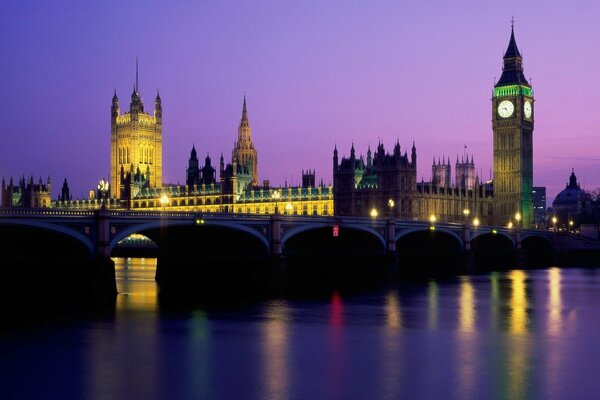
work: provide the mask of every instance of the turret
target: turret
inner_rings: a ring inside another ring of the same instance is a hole
[[[416,167],[417,158],[415,142],[413,141],[412,149],[411,154],[411,163],[413,167]]]
[[[334,146],[333,157],[333,167],[335,173],[338,169],[338,154],[337,145]]]
[[[111,114],[111,122],[115,122],[120,113],[119,99],[118,98],[116,92],[116,88],[112,99]]]
[[[162,124],[162,107],[160,95],[158,89],[155,101],[154,111],[154,115],[157,124]]]
[[[354,160],[356,159],[355,152],[354,144],[352,143],[351,149],[350,152],[350,159],[352,160],[352,164],[354,167]]]
[[[367,157],[367,166],[369,169],[372,165],[372,155],[370,147],[370,145],[368,146]]]

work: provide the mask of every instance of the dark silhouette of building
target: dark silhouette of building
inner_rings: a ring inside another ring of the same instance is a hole
[[[51,206],[51,182],[49,176],[44,184],[40,176],[38,183],[34,183],[33,175],[27,180],[23,177],[19,180],[18,184],[14,184],[11,176],[8,185],[2,178],[2,207],[44,208]]]

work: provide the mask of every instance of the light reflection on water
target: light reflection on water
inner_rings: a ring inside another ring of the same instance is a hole
[[[349,296],[335,291],[328,299],[305,301],[277,299],[217,308],[196,308],[185,311],[169,312],[158,308],[154,259],[116,259],[119,296],[114,318],[96,318],[47,328],[24,336],[0,338],[0,371],[8,398],[43,398],[46,393],[61,393],[61,398],[94,399],[110,398],[279,399],[354,399],[439,398],[462,399],[499,398],[594,398],[599,386],[593,372],[600,356],[600,312],[600,277],[595,270],[562,269],[498,272],[389,287],[378,292]]]

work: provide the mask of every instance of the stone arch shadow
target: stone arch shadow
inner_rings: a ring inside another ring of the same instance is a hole
[[[499,232],[496,233],[492,232],[485,232],[477,233],[471,237],[471,249],[473,253],[474,263],[475,267],[480,270],[501,270],[513,268],[517,265],[517,258],[515,242],[513,238],[503,233]]]
[[[286,276],[299,281],[306,279],[312,279],[327,283],[344,281],[348,283],[361,280],[378,279],[387,273],[385,242],[382,236],[375,230],[369,227],[346,225],[339,225],[339,230],[336,237],[333,232],[333,224],[311,224],[291,229],[283,235],[282,242],[285,261]]]
[[[11,297],[25,298],[40,311],[50,310],[54,307],[65,307],[76,308],[85,304],[92,300],[93,281],[93,244],[85,235],[66,227],[45,223],[23,221],[18,223],[0,222],[0,263],[2,270],[3,287],[0,291],[0,304],[4,305],[6,301],[16,301]]]
[[[455,232],[443,229],[416,228],[397,233],[396,238],[396,250],[398,255],[399,265],[399,271],[401,275],[419,277],[433,275],[450,275],[464,268],[464,256],[462,239]]]
[[[532,235],[523,238],[521,242],[521,250],[522,248],[524,262],[526,267],[546,267],[556,265],[557,261],[557,252],[553,242],[548,237],[539,235]]]
[[[156,277],[160,290],[160,299],[167,301],[178,301],[182,299],[208,299],[216,297],[233,296],[246,292],[262,279],[268,267],[269,248],[267,239],[262,233],[251,228],[237,224],[205,221],[201,224],[189,221],[177,221],[169,223],[148,223],[124,229],[110,241],[113,249],[119,241],[133,233],[142,234],[157,244],[157,266]]]

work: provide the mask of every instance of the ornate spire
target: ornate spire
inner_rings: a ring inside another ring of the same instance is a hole
[[[242,121],[248,121],[247,111],[246,98],[245,94],[244,93],[243,100],[243,104],[242,117]]]
[[[517,46],[514,34],[514,19],[512,19],[511,22],[511,36],[510,38],[508,47],[505,53],[504,58],[517,57],[521,57],[521,55]]]
[[[508,46],[503,59],[503,72],[495,87],[518,84],[530,86],[525,77],[523,72],[522,57],[516,43],[514,32],[514,19],[511,23],[511,34]]]

